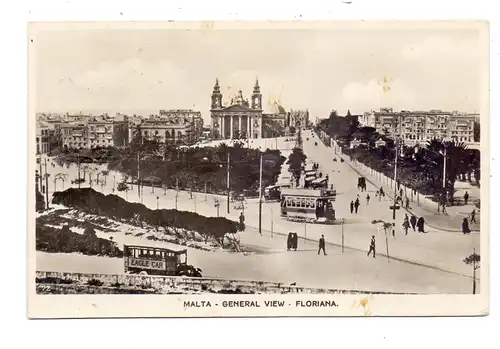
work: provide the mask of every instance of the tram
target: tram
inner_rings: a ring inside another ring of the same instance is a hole
[[[335,224],[335,210],[332,206],[336,199],[336,190],[332,189],[309,189],[287,188],[283,188],[281,194],[281,217],[287,220],[301,222],[325,224]]]

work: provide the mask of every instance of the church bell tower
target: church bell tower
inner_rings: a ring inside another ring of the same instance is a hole
[[[251,108],[254,109],[258,110],[262,110],[262,95],[260,91],[260,88],[258,79],[257,77],[256,82],[253,91],[251,99]]]
[[[211,98],[211,109],[218,109],[222,108],[222,93],[220,92],[220,88],[218,79],[216,79],[216,82],[214,87],[213,90]]]

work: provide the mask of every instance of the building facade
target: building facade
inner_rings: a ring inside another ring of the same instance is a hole
[[[212,129],[212,139],[255,138],[262,138],[262,119],[263,115],[262,104],[262,95],[260,91],[259,83],[257,78],[251,97],[251,102],[244,98],[241,89],[235,97],[231,98],[229,105],[224,106],[222,102],[223,95],[220,91],[218,78],[212,91],[211,102],[211,109],[210,109]]]
[[[439,110],[421,111],[404,111],[396,112],[391,108],[381,108],[380,111],[373,111],[365,114],[359,117],[360,126],[374,127],[378,133],[391,137],[399,136],[407,142],[412,143],[425,142],[435,139],[447,141],[452,141],[470,143],[474,143],[474,121],[478,115],[455,112],[447,112]]]
[[[190,122],[174,123],[170,120],[157,118],[158,119],[151,119],[143,120],[139,127],[142,137],[150,140],[155,139],[160,142],[164,143],[185,144],[193,144],[196,140],[196,135],[194,125]]]
[[[88,127],[86,123],[78,122],[69,122],[61,124],[61,134],[63,147],[67,149],[83,149],[88,148]]]
[[[36,125],[36,153],[38,154],[42,154],[47,153],[51,150],[50,148],[50,144],[51,130],[49,126],[41,122],[37,122]]]
[[[88,143],[87,148],[104,147],[125,147],[129,144],[128,117],[124,115],[117,115],[116,119],[110,118],[96,118],[98,117],[91,118],[87,124]]]
[[[308,127],[310,123],[308,110],[307,109],[305,110],[290,110],[289,126],[293,126],[297,129],[303,127]]]

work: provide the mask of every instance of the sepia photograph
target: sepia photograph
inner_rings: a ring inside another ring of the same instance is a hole
[[[296,316],[306,311],[308,315],[433,315],[484,314],[488,312],[489,170],[488,162],[489,72],[488,24],[484,22],[256,22],[30,23],[28,33],[29,64],[28,245],[29,313],[31,317],[146,315],[155,308],[155,316]],[[425,308],[428,299],[438,305],[440,297],[468,297],[440,302],[456,306]],[[79,310],[82,303],[94,305],[105,303],[98,314]],[[379,299],[385,305],[375,309],[368,307]]]

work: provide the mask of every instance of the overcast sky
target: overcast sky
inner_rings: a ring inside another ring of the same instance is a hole
[[[277,100],[287,109],[309,109],[313,117],[326,117],[333,108],[344,114],[348,109],[356,113],[387,106],[397,109],[419,110],[434,109],[472,111],[479,111],[481,69],[480,63],[486,53],[480,49],[478,32],[474,30],[397,30],[377,29],[345,30],[84,30],[38,32],[34,44],[36,89],[35,108],[37,112],[107,112],[113,115],[117,112],[146,114],[157,113],[159,109],[175,109],[192,108],[201,111],[206,121],[209,117],[210,96],[217,76],[226,101],[240,89],[249,98],[258,75],[265,109],[270,101]]]

